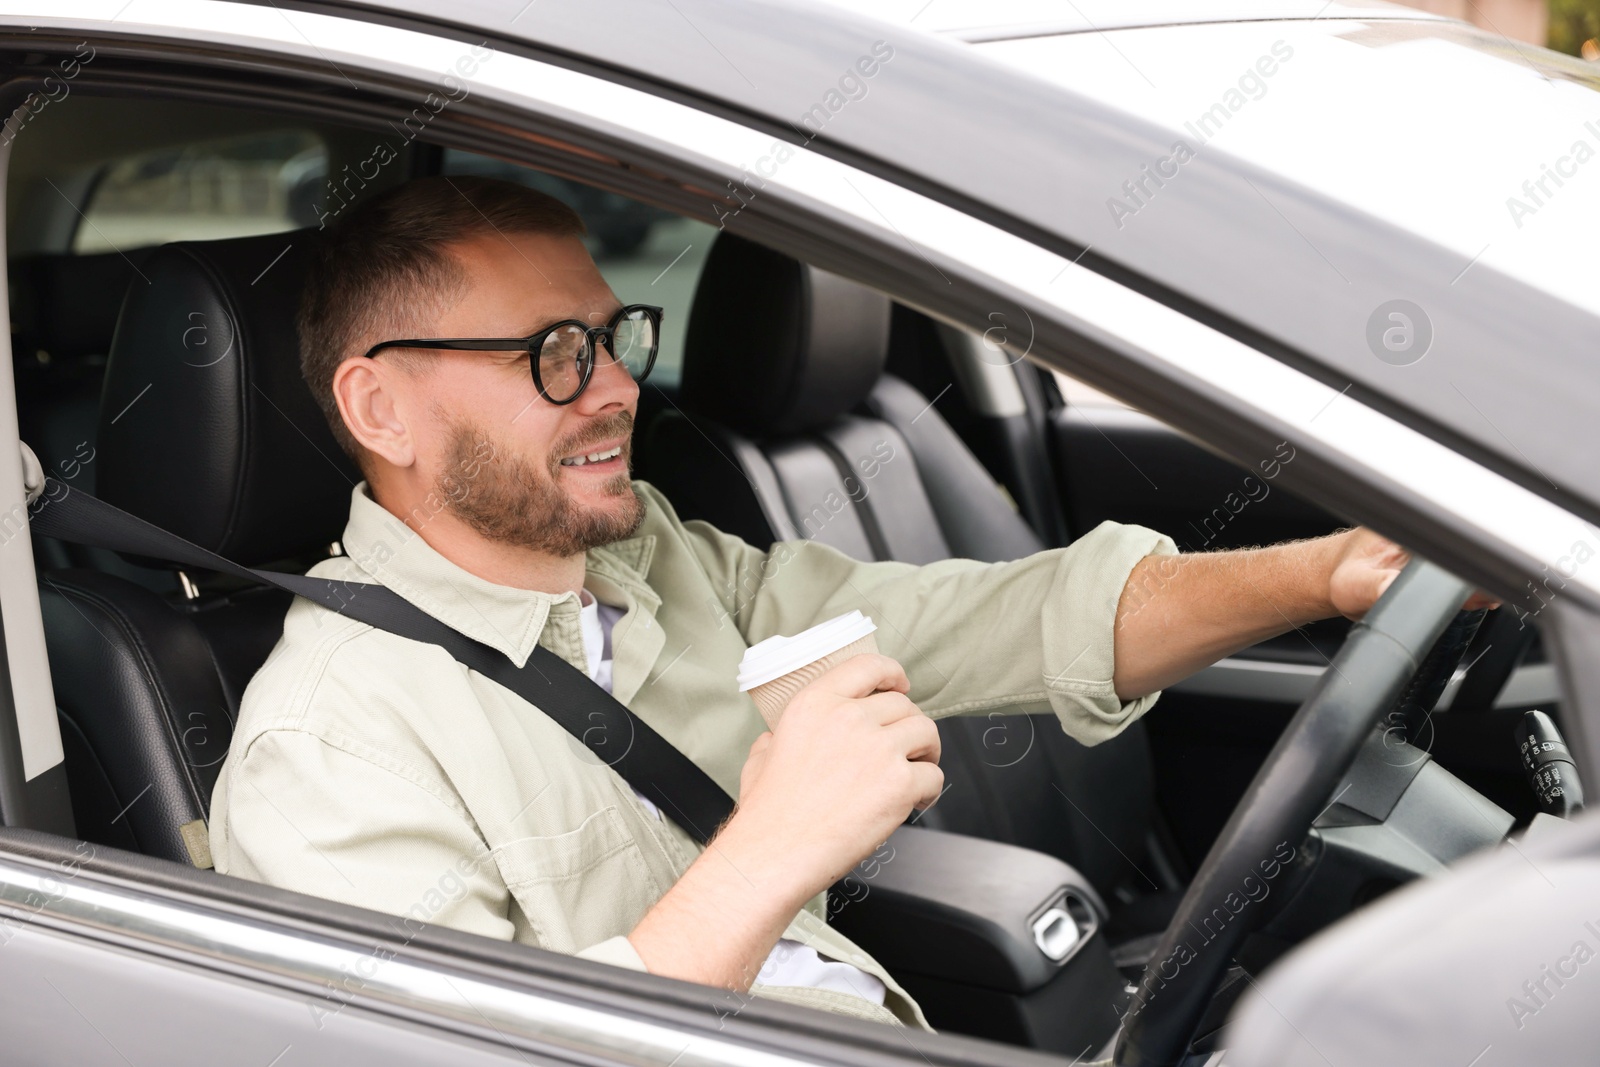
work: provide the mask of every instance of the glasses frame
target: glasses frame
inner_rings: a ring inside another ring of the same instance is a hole
[[[604,326],[591,326],[578,319],[560,320],[524,338],[430,338],[390,340],[374,345],[363,356],[371,359],[387,348],[409,348],[454,351],[523,351],[529,358],[531,374],[540,397],[553,404],[564,405],[575,402],[584,392],[591,380],[597,362],[595,357],[602,343],[617,363],[613,345],[616,327],[631,312],[644,311],[652,325],[654,339],[645,368],[633,381],[642,384],[652,370],[659,351],[664,308],[645,304],[632,304],[621,307]],[[550,334],[570,325],[583,329],[588,356],[582,360],[582,377],[576,390],[565,400],[555,400],[547,391],[540,376],[536,354]]]

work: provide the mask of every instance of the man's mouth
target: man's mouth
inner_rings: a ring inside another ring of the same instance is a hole
[[[620,444],[598,451],[591,452],[570,457],[560,460],[560,466],[582,466],[593,463],[606,463],[620,456],[624,445]]]

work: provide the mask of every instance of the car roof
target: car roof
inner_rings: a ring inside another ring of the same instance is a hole
[[[1465,256],[1400,220],[1376,216],[1338,195],[1223,151],[1206,152],[1185,170],[1181,195],[1169,197],[1160,226],[1127,226],[1106,243],[1108,201],[1126,181],[1173,153],[1172,129],[1091,92],[1058,84],[991,53],[1022,41],[977,46],[919,28],[922,19],[893,23],[835,5],[779,0],[542,0],[533,3],[487,0],[313,0],[307,7],[421,28],[586,70],[718,113],[901,183],[1068,256],[1222,330],[1425,432],[1517,483],[1600,522],[1600,467],[1570,440],[1600,416],[1600,394],[1583,387],[1597,312]],[[1481,54],[1536,71],[1479,131],[1491,144],[1521,112],[1539,108],[1553,79],[1593,88],[1594,78],[1580,63],[1418,13],[1329,4],[1327,17],[1302,17],[1313,5],[1285,2],[1214,8],[1237,15],[1281,10],[1289,18],[1263,27],[1332,27],[1324,32],[1361,33],[1379,15],[1387,33],[1479,39]],[[1435,340],[1431,356],[1409,367],[1391,366],[1370,351],[1369,328],[1394,299],[1425,309]],[[1418,181],[1450,182],[1454,164],[1400,147],[1371,163]],[[861,97],[834,108],[815,137],[799,120],[852,84],[861,82]],[[853,72],[875,46],[893,54],[869,82]],[[1152,30],[1129,28],[1091,35],[1111,47]],[[1191,86],[1201,109],[1229,85]],[[1352,111],[1341,136],[1358,143],[1363,114]],[[1200,35],[1211,15],[1181,30]]]
[[[822,0],[874,18],[968,42],[979,42],[1071,33],[1095,33],[1120,29],[1269,20],[1417,19],[1435,17],[1401,5],[1375,0],[1212,0],[1080,0],[1064,4],[1059,0]]]

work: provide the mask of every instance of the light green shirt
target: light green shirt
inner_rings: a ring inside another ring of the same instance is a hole
[[[621,776],[533,705],[456,662],[444,649],[400,638],[298,598],[288,612],[283,636],[248,687],[211,807],[210,842],[217,871],[406,917],[402,931],[433,923],[643,970],[626,935],[697,857],[700,847],[673,822],[650,815]],[[1156,694],[1123,704],[1113,691],[1113,625],[1119,597],[1131,567],[1146,554],[1175,552],[1171,540],[1143,528],[1105,523],[1071,545],[1014,562],[861,563],[815,541],[780,542],[763,551],[699,521],[681,522],[658,490],[636,481],[647,514],[636,536],[588,552],[585,586],[599,601],[627,609],[613,630],[613,695],[736,797],[744,758],[765,725],[734,680],[747,646],[857,608],[875,621],[880,651],[901,661],[911,682],[910,696],[928,715],[1055,712],[1067,733],[1089,745],[1110,738],[1149,708]],[[355,489],[341,556],[317,564],[311,575],[385,585],[429,614],[523,665],[537,643],[586,671],[578,598],[490,584],[450,562],[367,494],[364,482]],[[875,960],[826,924],[826,893],[810,901],[782,935],[879,977],[888,989],[884,1006],[832,990],[754,984],[754,994],[882,1021],[926,1027],[921,1010]]]

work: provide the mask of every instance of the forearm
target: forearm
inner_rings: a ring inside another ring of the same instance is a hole
[[[771,836],[754,833],[735,816],[695,862],[634,928],[628,939],[651,973],[746,992],[775,944],[802,905],[814,894],[787,873],[792,867]]]
[[[1326,537],[1257,549],[1147,557],[1135,565],[1119,601],[1116,619],[1114,685],[1119,698],[1126,700],[1159,690],[1236,651],[1305,623],[1339,614],[1330,595],[1330,578],[1352,531]]]

